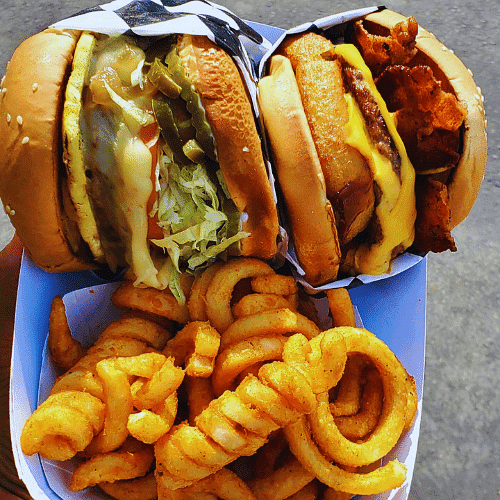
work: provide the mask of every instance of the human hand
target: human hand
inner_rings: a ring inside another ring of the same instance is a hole
[[[22,245],[16,235],[12,240],[0,253],[0,392],[0,497],[4,500],[31,499],[24,485],[18,477],[14,462],[10,438],[9,421],[9,389],[10,367],[14,322],[14,317],[19,273],[22,251]]]

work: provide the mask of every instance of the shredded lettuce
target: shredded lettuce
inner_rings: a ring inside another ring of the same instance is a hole
[[[166,250],[175,269],[180,273],[183,263],[187,263],[187,268],[192,271],[214,259],[232,245],[249,234],[242,231],[234,231],[233,221],[239,214],[233,203],[225,203],[222,208],[219,198],[217,186],[209,177],[204,165],[191,163],[180,166],[164,156],[160,162],[161,188],[157,209],[159,224],[164,230],[165,238],[153,240],[154,244]]]

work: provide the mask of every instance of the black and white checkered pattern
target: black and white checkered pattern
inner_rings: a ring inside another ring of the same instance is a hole
[[[244,72],[248,72],[255,79],[253,66],[243,45],[243,41],[256,45],[258,50],[263,53],[269,50],[271,44],[247,24],[226,8],[206,0],[116,0],[111,2],[86,9],[66,19],[53,24],[52,27],[92,31],[112,35],[160,36],[175,33],[205,35],[228,52]]]
[[[318,19],[312,22],[307,22],[283,32],[279,38],[266,53],[261,59],[259,65],[258,78],[265,76],[267,62],[286,37],[293,35],[310,31],[314,31],[318,33],[327,32],[330,39],[335,39],[341,37],[345,30],[347,24],[371,13],[380,11],[385,9],[384,5],[364,8],[348,11]]]

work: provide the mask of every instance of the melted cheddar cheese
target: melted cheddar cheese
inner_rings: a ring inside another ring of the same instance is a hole
[[[401,252],[413,244],[416,213],[414,188],[415,172],[407,155],[405,147],[397,131],[394,116],[389,112],[385,103],[375,85],[370,71],[355,46],[350,44],[335,45],[335,53],[356,69],[361,71],[381,112],[401,158],[401,177],[397,175],[388,159],[380,154],[369,138],[361,112],[352,94],[346,94],[350,117],[345,129],[347,133],[347,143],[359,150],[367,160],[372,171],[374,180],[380,192],[375,210],[382,236],[378,241],[368,244],[362,244],[355,250],[353,271],[357,274],[379,275],[388,272],[395,247]]]

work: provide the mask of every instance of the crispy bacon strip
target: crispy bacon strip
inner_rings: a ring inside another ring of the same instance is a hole
[[[388,35],[380,33],[371,33],[365,22],[359,20],[355,25],[354,30],[355,42],[362,54],[363,58],[375,76],[388,66],[398,64],[405,64],[410,61],[417,52],[415,40],[418,32],[418,24],[415,18],[411,15],[406,21],[399,23],[391,29]]]
[[[396,65],[385,69],[376,80],[376,84],[390,111],[395,112],[398,131],[405,144],[409,156],[416,171],[420,173],[436,173],[455,167],[459,160],[460,136],[460,128],[464,120],[465,112],[460,106],[455,96],[443,90],[441,84],[435,77],[431,68],[423,65],[411,67]]]
[[[419,176],[416,184],[417,214],[417,219],[415,225],[416,234],[414,247],[419,251],[425,253],[430,251],[435,252],[441,252],[447,250],[456,251],[455,243],[450,231],[451,214],[448,199],[448,193],[446,185],[428,176]]]

